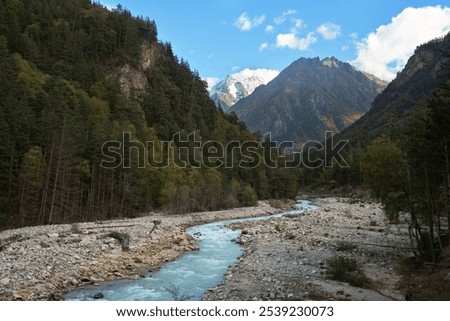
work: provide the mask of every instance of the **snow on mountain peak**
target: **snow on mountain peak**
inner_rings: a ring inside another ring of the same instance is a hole
[[[217,105],[225,109],[227,109],[241,99],[246,97],[252,93],[256,88],[269,82],[279,74],[279,71],[268,69],[254,69],[254,70],[246,68],[239,72],[229,75],[225,78],[215,83],[214,86],[210,87],[210,95]]]

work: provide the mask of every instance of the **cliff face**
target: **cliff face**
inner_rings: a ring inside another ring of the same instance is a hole
[[[148,69],[154,66],[156,61],[162,54],[159,46],[153,43],[146,41],[141,45],[140,56],[134,64],[126,63],[119,67],[114,68],[110,75],[111,77],[115,77],[120,85],[121,91],[128,99],[138,99],[143,96],[148,85],[148,79],[146,73]]]

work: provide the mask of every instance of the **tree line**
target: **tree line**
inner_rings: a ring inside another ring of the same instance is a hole
[[[102,160],[101,147],[107,141],[121,139],[124,132],[131,133],[132,139],[144,142],[153,141],[157,147],[162,140],[169,140],[177,133],[188,134],[194,132],[203,141],[213,140],[225,144],[231,141],[259,141],[259,135],[250,133],[234,114],[227,115],[215,107],[208,95],[206,84],[184,59],[180,59],[173,53],[171,44],[158,41],[156,23],[148,18],[136,17],[120,5],[112,11],[86,0],[0,0],[0,137],[0,228],[40,224],[48,224],[127,217],[154,210],[165,210],[178,213],[254,205],[258,198],[293,198],[297,192],[297,183],[301,175],[301,170],[287,172],[282,168],[268,168],[262,165],[249,169],[221,166],[213,168],[187,166],[183,168],[174,165],[164,168],[138,167],[107,169],[100,166]],[[139,93],[125,93],[120,82],[120,74],[111,71],[126,65],[138,67],[144,44],[154,51],[151,64],[143,71],[147,86]],[[228,158],[239,164],[239,155],[230,154]],[[156,149],[155,160],[162,155],[162,151]],[[132,161],[135,166],[139,160],[134,155]]]

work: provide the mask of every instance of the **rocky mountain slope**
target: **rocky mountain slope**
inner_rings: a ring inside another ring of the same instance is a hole
[[[449,63],[450,45],[450,33],[443,38],[431,41],[417,48],[414,54],[409,60],[405,67],[380,95],[375,99],[369,112],[351,126],[341,133],[339,137],[349,139],[354,142],[359,142],[364,145],[380,135],[385,134],[395,137],[401,134],[404,130],[408,116],[411,110],[425,107],[427,97],[445,77],[443,72],[444,65]]]
[[[267,85],[257,88],[252,95],[240,100],[231,108],[238,116],[252,131],[271,132],[273,137],[279,140],[291,140],[303,142],[310,139],[319,140],[323,139],[325,131],[339,132],[358,119],[369,110],[371,102],[386,87],[386,82],[364,73],[347,64],[333,57],[321,60],[317,58],[300,58],[285,69]]]

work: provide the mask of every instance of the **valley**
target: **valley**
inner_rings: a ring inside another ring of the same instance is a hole
[[[415,7],[373,8],[374,25],[369,26],[358,10],[367,11],[361,2],[337,10],[312,10],[308,22],[301,19],[305,8],[288,9],[273,1],[263,1],[267,13],[240,11],[228,4],[212,15],[207,1],[179,2],[167,11],[167,2],[141,2],[133,11],[120,4],[114,7],[90,0],[0,0],[0,301],[121,300],[207,300],[211,301],[320,300],[450,300],[450,7],[441,5]],[[340,20],[327,14],[343,15]]]

